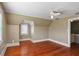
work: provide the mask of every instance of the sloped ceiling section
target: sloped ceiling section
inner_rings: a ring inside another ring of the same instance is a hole
[[[63,14],[59,16],[56,17],[58,18],[70,16],[75,16],[75,13],[79,12],[79,2],[4,2],[3,4],[6,12],[19,14],[22,15],[29,16],[42,18],[46,19],[50,19],[50,11],[48,10],[52,10],[59,11],[63,12]]]
[[[33,17],[20,15],[18,14],[7,13],[4,15],[8,16],[6,17],[7,19],[7,23],[13,25],[18,25],[22,23],[24,19],[25,20],[34,21],[34,25],[37,25],[48,26],[53,22],[51,21],[40,18]]]

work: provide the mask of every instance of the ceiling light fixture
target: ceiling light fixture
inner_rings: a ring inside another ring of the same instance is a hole
[[[55,18],[53,17],[55,16],[51,15],[51,19]]]
[[[50,15],[51,19],[54,19],[54,15],[55,17],[61,15],[61,12],[49,10],[50,11]]]

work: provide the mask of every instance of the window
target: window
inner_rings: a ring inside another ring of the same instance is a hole
[[[28,34],[28,24],[21,24],[21,34],[23,35],[24,34]]]

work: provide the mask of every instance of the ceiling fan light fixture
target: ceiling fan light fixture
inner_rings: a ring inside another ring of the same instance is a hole
[[[55,18],[63,13],[56,11],[54,11],[50,10],[50,18],[53,19],[54,19],[55,16]]]
[[[55,16],[51,15],[51,19],[55,18],[53,17]]]

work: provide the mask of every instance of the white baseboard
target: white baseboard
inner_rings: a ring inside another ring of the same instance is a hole
[[[32,39],[21,39],[18,41],[23,41],[30,40]]]
[[[63,45],[67,47],[70,47],[68,44],[57,41],[52,39],[47,39],[49,40],[56,43]]]
[[[0,56],[4,56],[5,53],[7,49],[7,47],[6,45],[3,49],[3,50],[0,55]]]
[[[26,39],[22,39],[21,41],[31,40],[33,43],[40,42],[48,40],[59,44],[63,45],[67,47],[70,47],[68,44],[64,43],[51,39],[42,39],[38,40]]]
[[[17,43],[7,43],[7,47],[15,46],[19,46],[19,42],[15,42]]]
[[[49,40],[47,39],[42,39],[38,40],[31,40],[33,43],[45,41]]]
[[[51,39],[42,39],[38,40],[26,39],[23,39],[19,41],[22,41],[31,40],[33,43],[40,42],[48,40],[54,42],[65,46],[70,47],[68,44],[64,43]],[[7,44],[7,47],[19,45],[19,43],[14,43],[12,44]]]
[[[43,39],[39,40],[32,40],[33,43],[39,42],[46,41],[48,40],[59,44],[67,47],[70,47],[68,44],[64,43],[51,39]]]

